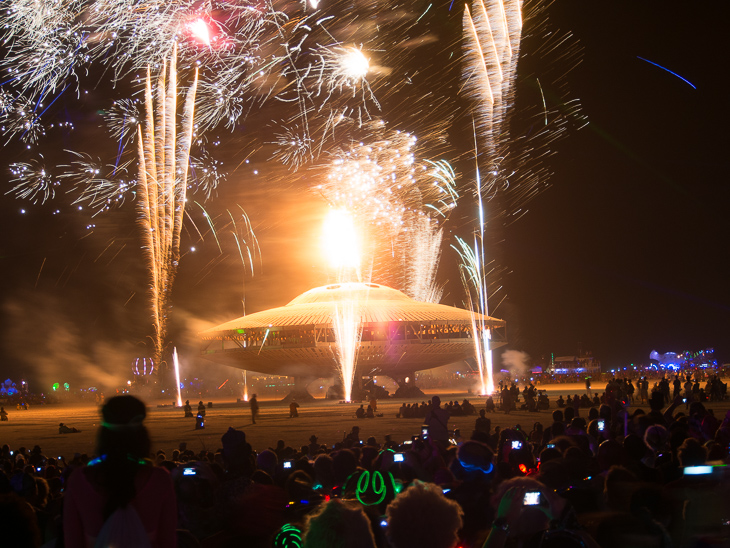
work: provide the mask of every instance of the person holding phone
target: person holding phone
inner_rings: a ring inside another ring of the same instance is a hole
[[[508,480],[501,484],[492,499],[492,505],[497,508],[496,516],[483,548],[523,547],[534,544],[534,538],[540,534],[547,535],[552,523],[567,514],[567,501],[540,482],[532,478],[521,477]],[[599,546],[590,536],[581,534],[582,547],[590,548]]]

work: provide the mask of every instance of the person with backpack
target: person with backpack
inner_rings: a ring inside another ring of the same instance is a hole
[[[75,470],[69,477],[64,499],[63,524],[65,546],[72,547],[117,546],[134,546],[140,548],[174,548],[176,544],[177,510],[174,486],[167,469],[154,466],[148,459],[150,452],[150,438],[143,423],[146,413],[145,404],[134,396],[124,395],[109,399],[102,409],[102,421],[97,440],[97,456],[85,467]]]

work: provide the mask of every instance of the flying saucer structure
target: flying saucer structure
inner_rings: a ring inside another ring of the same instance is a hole
[[[372,283],[343,283],[314,288],[300,295],[286,305],[241,317],[202,332],[202,357],[237,368],[263,373],[313,379],[333,376],[338,373],[337,345],[333,324],[336,307],[345,302],[354,302],[359,315],[362,331],[355,368],[357,376],[387,375],[401,385],[417,371],[450,364],[475,357],[471,311],[439,304],[419,302],[392,288]],[[506,345],[505,333],[506,321],[484,316],[485,324],[492,332],[490,349]]]

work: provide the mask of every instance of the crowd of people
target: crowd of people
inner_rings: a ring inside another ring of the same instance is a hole
[[[730,440],[730,414],[720,419],[699,400],[686,404],[684,391],[666,401],[661,390],[650,393],[647,410],[626,411],[618,381],[607,384],[601,404],[587,408],[571,404],[553,411],[550,423],[493,428],[485,406],[480,406],[473,431],[464,436],[448,429],[449,412],[459,403],[442,404],[437,395],[424,405],[423,429],[402,444],[385,435],[361,440],[357,424],[340,442],[324,446],[314,434],[306,445],[294,446],[281,439],[271,448],[252,448],[244,431],[228,428],[218,448],[194,452],[183,443],[173,450],[153,452],[145,425],[146,405],[132,396],[117,396],[104,403],[95,455],[76,454],[72,459],[46,455],[40,447],[11,449],[7,444],[0,448],[0,518],[3,546],[254,547],[363,548],[642,547],[690,548],[730,544],[730,503],[726,470]]]

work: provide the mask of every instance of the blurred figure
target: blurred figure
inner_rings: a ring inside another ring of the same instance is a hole
[[[376,548],[375,541],[368,518],[360,506],[347,504],[340,499],[333,499],[323,504],[312,514],[307,517],[305,532],[303,536],[303,548]]]
[[[459,504],[446,498],[438,486],[416,480],[411,486],[400,494],[387,506],[386,513],[388,521],[387,536],[393,548],[454,548],[458,541],[458,532],[462,525],[463,512]]]
[[[256,424],[256,419],[259,413],[259,405],[257,399],[257,395],[253,394],[249,402],[251,412],[252,422],[254,424]]]
[[[445,442],[449,439],[448,422],[450,416],[447,410],[441,408],[441,401],[438,395],[432,397],[430,410],[425,419],[425,424],[429,426],[428,434],[431,438],[440,441]]]

